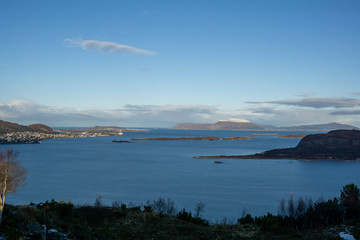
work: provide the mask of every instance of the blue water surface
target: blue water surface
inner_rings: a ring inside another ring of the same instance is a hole
[[[269,212],[276,214],[280,200],[293,194],[294,198],[305,197],[314,199],[338,197],[343,186],[349,183],[360,185],[360,162],[277,160],[257,160],[221,159],[222,164],[215,164],[213,159],[194,159],[193,156],[202,155],[223,155],[252,154],[276,148],[294,147],[301,140],[279,138],[275,135],[256,135],[262,132],[242,131],[216,131],[155,129],[145,132],[126,132],[123,136],[107,137],[62,139],[46,140],[43,144],[27,145],[13,145],[9,146],[19,151],[23,166],[29,170],[25,186],[8,198],[8,203],[17,204],[25,204],[43,202],[50,199],[61,200],[70,200],[76,204],[93,204],[97,195],[102,194],[104,204],[111,205],[113,201],[138,204],[161,197],[172,198],[179,210],[183,208],[192,211],[197,202],[202,202],[206,204],[203,216],[214,222],[219,221],[224,218],[235,221],[245,211],[254,215],[263,215]],[[199,136],[216,136],[220,137],[241,136],[255,136],[254,140],[214,141],[134,141],[134,143],[113,143],[112,140],[129,140],[133,138],[170,137],[196,137]],[[278,132],[279,135],[293,134],[295,132]]]

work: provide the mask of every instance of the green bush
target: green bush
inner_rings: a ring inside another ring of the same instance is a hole
[[[241,218],[237,219],[237,223],[240,224],[251,224],[255,223],[255,221],[253,217],[252,218],[251,214],[247,214],[247,215]]]
[[[181,209],[183,210],[179,212],[176,217],[181,220],[185,221],[186,222],[193,223],[199,225],[208,226],[209,224],[209,222],[201,218],[197,217],[192,217],[192,216],[191,212],[187,212],[185,209]]]

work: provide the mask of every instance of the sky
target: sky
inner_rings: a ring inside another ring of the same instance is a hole
[[[178,123],[209,123],[232,118],[242,118],[256,123],[283,126],[339,122],[360,127],[360,1],[356,0],[221,0],[164,1],[150,0],[137,1],[105,0],[69,0],[53,1],[1,0],[0,5],[0,119],[24,124],[43,123],[53,127],[108,125],[130,127],[170,127]]]

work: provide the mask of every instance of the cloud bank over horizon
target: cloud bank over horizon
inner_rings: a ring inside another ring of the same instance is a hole
[[[323,108],[346,108],[359,107],[360,105],[360,99],[352,98],[324,98],[304,97],[306,98],[298,99],[279,100],[260,102],[248,102],[246,103],[255,104],[268,103],[270,104],[289,105],[301,107],[318,108],[316,109]],[[354,93],[354,95],[360,95],[355,93]]]
[[[262,124],[267,124],[277,126],[287,126],[335,122],[339,122],[360,127],[360,110],[347,110],[333,111],[338,108],[330,109],[309,108],[301,107],[275,107],[271,106],[267,103],[262,103],[261,106],[241,109],[224,109],[220,107],[204,105],[141,105],[127,104],[115,109],[95,109],[79,110],[74,108],[58,107],[42,105],[28,100],[12,100],[5,102],[0,102],[0,119],[26,125],[37,123],[42,123],[54,127],[62,127],[81,126],[88,127],[98,125],[111,125],[125,127],[171,127],[179,123],[214,123],[220,120],[235,118],[239,118],[246,119],[252,122]]]
[[[211,106],[199,105],[165,105],[161,106],[153,105],[133,105],[129,104],[125,105],[121,108],[108,110],[104,109],[97,109],[79,110],[72,108],[62,108],[42,105],[26,100],[13,100],[6,102],[0,102],[0,120],[11,121],[26,125],[34,123],[43,123],[52,126],[79,126],[110,125],[133,127],[169,127],[178,122],[187,120],[196,122],[208,120],[213,121],[212,117],[220,115],[217,109]]]

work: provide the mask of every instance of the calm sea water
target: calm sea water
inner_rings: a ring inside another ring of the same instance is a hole
[[[223,164],[215,164],[213,159],[192,159],[195,155],[250,154],[275,148],[294,147],[300,139],[282,139],[272,135],[255,135],[256,140],[216,141],[137,141],[133,143],[113,143],[112,140],[128,140],[132,138],[155,137],[214,136],[224,137],[237,136],[251,136],[257,132],[237,131],[201,131],[156,129],[146,132],[126,133],[122,136],[89,138],[47,140],[44,144],[30,145],[14,145],[10,146],[20,151],[20,159],[29,172],[25,185],[14,195],[8,196],[8,203],[17,204],[25,204],[43,202],[52,198],[59,200],[70,200],[77,204],[93,204],[97,195],[102,194],[104,204],[111,205],[113,201],[138,204],[161,197],[171,198],[179,209],[184,208],[191,211],[198,201],[206,204],[203,216],[214,222],[226,217],[231,220],[235,220],[242,215],[244,209],[253,215],[262,215],[268,212],[276,213],[280,200],[293,194],[295,199],[299,197],[307,197],[316,200],[321,197],[328,198],[338,197],[343,186],[349,183],[354,183],[360,186],[360,162],[276,160],[253,160],[223,159]],[[279,132],[280,135],[287,135],[295,132]]]

